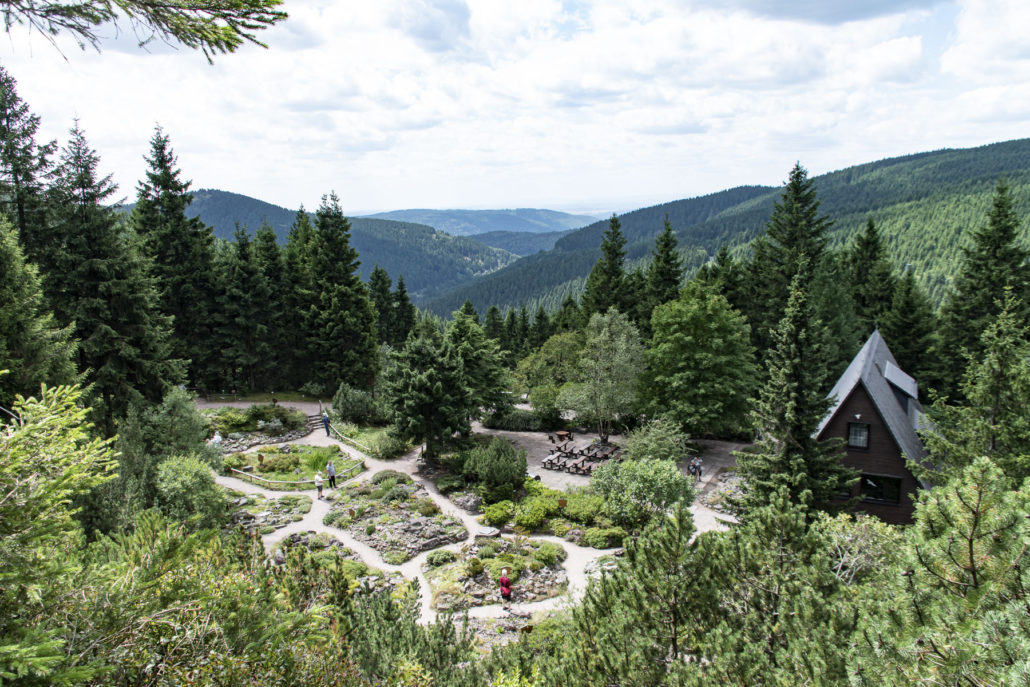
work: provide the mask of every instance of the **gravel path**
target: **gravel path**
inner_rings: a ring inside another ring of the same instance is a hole
[[[262,537],[266,550],[270,550],[289,534],[312,531],[330,534],[356,553],[366,565],[386,571],[399,573],[407,579],[417,579],[420,586],[420,622],[427,624],[435,621],[437,613],[430,607],[431,597],[429,585],[422,571],[426,558],[433,551],[426,551],[400,565],[387,564],[379,552],[340,529],[323,525],[323,519],[332,506],[329,501],[318,500],[316,490],[282,492],[269,490],[236,478],[216,474],[216,482],[225,487],[247,494],[259,494],[269,498],[277,498],[287,494],[306,494],[312,498],[312,509],[299,521],[291,523]],[[365,462],[366,471],[340,484],[358,484],[381,470],[388,469],[407,474],[426,489],[427,494],[440,508],[442,512],[459,520],[470,534],[465,541],[441,547],[457,552],[463,544],[472,543],[483,526],[472,516],[439,493],[434,484],[418,475],[418,448],[396,460],[384,461],[370,458],[353,447],[329,437],[320,428],[307,436],[289,443],[319,446],[338,445],[345,454]],[[568,577],[568,589],[565,594],[539,601],[512,604],[512,613],[524,614],[552,609],[573,603],[581,599],[587,585],[586,567],[594,560],[613,551],[582,547],[557,537],[536,535],[531,538],[556,543],[565,549],[567,557],[563,564]],[[696,504],[691,507],[698,531],[725,528],[725,517],[704,506]],[[505,618],[510,613],[497,604],[468,608],[468,616],[474,618]],[[203,407],[226,405],[241,407],[249,404],[239,402],[221,403],[204,403]],[[541,446],[547,442],[545,434]]]

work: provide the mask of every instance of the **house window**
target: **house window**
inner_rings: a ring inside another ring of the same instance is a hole
[[[869,430],[869,425],[862,423],[849,423],[848,428],[848,447],[853,448],[868,448]]]
[[[896,505],[900,504],[901,496],[901,478],[862,474],[860,481],[860,492],[864,501]]]

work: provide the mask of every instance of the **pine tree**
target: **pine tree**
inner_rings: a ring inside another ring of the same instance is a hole
[[[520,347],[519,335],[518,318],[515,310],[511,308],[508,312],[504,320],[503,336],[500,342],[501,347],[508,355],[509,361],[514,355]]]
[[[183,180],[168,135],[158,126],[151,140],[151,151],[145,180],[139,183],[136,202],[130,220],[137,234],[141,237],[152,260],[152,273],[159,289],[161,312],[173,318],[173,335],[170,342],[172,356],[190,361],[189,374],[194,383],[211,379],[210,363],[216,354],[211,344],[214,333],[211,326],[215,311],[212,255],[214,241],[212,230],[197,218],[187,217],[186,211],[192,201],[191,182]]]
[[[368,284],[369,295],[376,313],[376,327],[378,340],[380,344],[392,343],[391,333],[395,326],[393,322],[395,306],[394,298],[391,292],[392,282],[386,270],[376,265],[370,274]]]
[[[407,339],[416,322],[417,310],[410,300],[405,284],[403,276],[398,276],[396,287],[393,295],[394,299],[394,311],[393,330],[391,336],[391,344],[395,346],[402,346]]]
[[[552,320],[553,333],[574,331],[581,328],[582,324],[582,312],[579,305],[574,297],[570,295],[565,298],[559,310],[555,314]]]
[[[286,334],[285,344],[281,352],[286,357],[287,365],[286,375],[290,386],[297,388],[313,379],[312,359],[309,353],[310,336],[307,330],[308,322],[307,313],[317,304],[312,264],[315,247],[315,231],[308,214],[302,206],[298,211],[293,224],[290,229],[283,253],[283,259],[289,287],[284,294],[283,328]]]
[[[750,512],[769,502],[772,495],[783,487],[792,502],[818,509],[831,509],[836,494],[847,489],[858,478],[851,469],[844,468],[839,440],[816,441],[815,433],[832,402],[825,396],[830,385],[825,354],[822,344],[821,323],[813,317],[807,294],[801,287],[807,267],[802,260],[802,271],[793,279],[786,313],[774,333],[774,347],[769,356],[768,380],[763,387],[754,414],[754,424],[758,428],[759,438],[756,451],[738,453],[737,470],[745,479],[745,491],[742,504]]]
[[[416,325],[398,356],[395,377],[387,383],[389,402],[394,412],[396,432],[404,438],[425,443],[425,457],[432,461],[456,432],[466,436],[470,430],[468,419],[473,409],[462,373],[461,362],[452,346],[446,342],[433,322],[423,318]]]
[[[860,348],[864,340],[861,335],[860,319],[856,314],[852,291],[848,285],[848,271],[842,255],[836,252],[826,251],[809,288],[813,313],[824,325],[823,343],[830,380],[836,379],[846,368]]]
[[[532,324],[530,328],[528,346],[531,351],[537,350],[553,333],[551,322],[547,313],[541,304],[538,308],[534,316]]]
[[[219,306],[221,320],[219,330],[223,366],[228,369],[235,388],[258,389],[265,380],[265,375],[275,369],[274,352],[269,342],[266,304],[269,299],[269,288],[254,252],[246,228],[237,227],[233,242],[222,255],[221,271],[223,283]]]
[[[342,381],[361,389],[370,387],[374,378],[376,363],[376,318],[368,293],[358,274],[358,253],[350,244],[350,224],[344,216],[337,195],[333,193],[323,198],[316,215],[315,251],[312,257],[312,271],[317,302],[308,313],[309,350],[313,360],[313,373],[319,384],[335,390]]]
[[[865,339],[876,329],[882,326],[885,317],[893,302],[896,280],[879,233],[871,217],[863,233],[858,236],[848,255],[848,266],[856,313],[861,323],[859,338]]]
[[[486,337],[483,330],[472,315],[464,308],[454,313],[454,317],[447,327],[445,336],[447,344],[451,347],[460,363],[465,387],[473,417],[479,417],[479,409],[490,410],[504,409],[510,406],[509,388],[510,382],[502,361],[502,355],[496,342]]]
[[[1002,179],[997,186],[991,209],[988,214],[988,225],[973,232],[973,245],[963,249],[963,264],[940,310],[940,337],[938,355],[940,370],[939,388],[946,396],[958,393],[959,376],[954,371],[963,369],[966,356],[976,358],[981,352],[979,337],[990,321],[997,317],[1007,287],[1021,306],[1017,314],[1021,324],[1027,323],[1030,306],[1030,269],[1027,265],[1027,250],[1018,240],[1019,222],[1008,185]]]
[[[745,268],[730,255],[728,246],[724,243],[720,247],[712,260],[701,267],[695,277],[696,280],[714,284],[734,309],[744,313],[748,311],[748,305],[745,278]]]
[[[504,321],[501,315],[500,310],[496,305],[491,305],[487,311],[484,323],[484,332],[487,337],[495,341],[500,345],[504,337]]]
[[[651,315],[653,308],[648,291],[647,275],[643,266],[639,264],[633,269],[624,275],[623,290],[626,304],[624,311],[629,317],[640,333],[642,338],[649,338],[651,334],[650,325]]]
[[[291,288],[291,282],[285,270],[283,251],[278,242],[275,230],[264,221],[255,234],[253,249],[257,265],[268,292],[262,317],[267,329],[266,340],[274,357],[262,371],[259,386],[272,390],[289,386],[288,363],[291,357],[289,347],[290,336],[286,329],[287,323],[286,313],[287,305],[287,297]]]
[[[916,282],[913,270],[907,270],[898,283],[890,309],[884,315],[880,331],[901,368],[920,382],[927,381],[933,366],[932,357],[936,344],[936,316],[926,291]]]
[[[480,325],[480,320],[479,315],[470,299],[466,299],[460,310],[463,314],[470,318],[475,324]]]
[[[596,313],[606,313],[612,306],[623,313],[628,303],[624,289],[625,274],[624,269],[626,240],[621,231],[621,224],[614,214],[609,221],[609,226],[602,238],[601,247],[602,256],[595,264],[587,278],[581,306],[583,316],[587,318]]]
[[[517,341],[517,346],[513,345],[513,351],[519,359],[526,353],[528,345],[530,329],[530,325],[529,316],[525,304],[522,304],[518,312],[516,326],[515,341]]]
[[[43,295],[40,279],[34,266],[25,262],[15,229],[0,216],[0,369],[7,373],[0,373],[0,407],[11,409],[16,393],[24,396],[39,395],[41,383],[50,386],[74,383],[76,376],[75,362],[76,344],[71,338],[71,328],[59,329]]]
[[[157,290],[136,233],[120,223],[118,213],[105,202],[116,190],[109,177],[98,178],[99,157],[90,148],[77,124],[71,131],[71,139],[62,152],[53,187],[55,223],[52,232],[58,247],[56,270],[43,282],[60,323],[74,323],[79,344],[78,368],[85,372],[99,429],[108,436],[115,434],[117,420],[125,415],[130,403],[139,397],[158,403],[169,386],[183,381],[185,362],[170,358],[168,340],[172,331],[170,319],[159,312]]]
[[[28,260],[45,272],[54,268],[49,256],[50,238],[47,232],[46,203],[45,199],[46,181],[52,169],[51,157],[57,149],[56,140],[40,145],[36,141],[41,118],[30,113],[28,106],[17,94],[15,79],[0,65],[0,212],[5,213],[18,232]]]
[[[682,261],[677,251],[678,243],[667,214],[665,215],[663,230],[656,239],[651,261],[647,270],[647,291],[649,303],[652,309],[662,304],[675,300],[679,293],[683,278],[683,272]]]

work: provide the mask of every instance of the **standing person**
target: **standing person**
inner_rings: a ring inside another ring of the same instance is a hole
[[[336,490],[336,470],[333,461],[330,459],[327,464],[327,472],[329,487]]]
[[[693,459],[694,471],[695,476],[698,483],[702,481],[702,459],[698,456]]]
[[[326,432],[326,436],[329,437],[331,436],[330,431],[330,419],[327,411],[323,410],[322,415],[322,421]]]
[[[510,602],[512,593],[512,583],[508,576],[509,569],[503,568],[499,580],[500,591],[502,598],[502,608],[507,610],[510,606]]]
[[[316,471],[314,476],[314,480],[317,491],[317,497],[320,501],[323,497],[323,480],[320,472]]]
[[[696,458],[692,458],[688,464],[688,472],[696,482],[697,477],[696,474],[697,465],[696,467]]]

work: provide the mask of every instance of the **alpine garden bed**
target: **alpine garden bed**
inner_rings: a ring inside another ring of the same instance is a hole
[[[385,562],[392,565],[401,564],[424,551],[463,541],[469,536],[463,524],[455,518],[440,513],[438,506],[426,496],[422,486],[413,482],[407,475],[388,470],[378,473],[367,483],[339,490],[331,511],[324,518],[325,525],[342,529],[381,553]]]
[[[566,573],[561,564],[566,558],[566,551],[556,543],[517,536],[513,538],[477,538],[473,544],[465,546],[458,552],[443,550],[431,553],[427,558],[425,572],[430,588],[432,607],[439,611],[453,611],[477,606],[501,603],[499,580],[502,570],[507,569],[509,578],[513,584],[512,603],[519,603],[537,601],[559,595],[566,591],[568,582]]]
[[[328,488],[327,463],[333,461],[339,480],[349,479],[360,473],[364,467],[362,461],[351,458],[342,452],[339,446],[335,445],[321,447],[301,445],[285,444],[263,448],[259,451],[230,454],[223,459],[223,473],[247,480],[267,489],[282,491],[315,489],[313,478],[316,472],[320,472]]]
[[[312,504],[311,498],[303,494],[290,494],[274,499],[270,499],[262,495],[246,494],[229,489],[229,495],[231,512],[230,521],[233,525],[238,525],[250,532],[255,532],[261,535],[268,534],[291,523],[302,520],[304,515],[310,511]]]
[[[309,555],[309,563],[331,575],[339,574],[345,577],[356,589],[370,591],[386,589],[391,590],[407,582],[399,573],[389,573],[370,566],[363,562],[358,555],[329,533],[310,531],[292,533],[279,542],[273,554],[273,561],[278,565],[284,565],[291,553],[299,549],[305,550]]]

